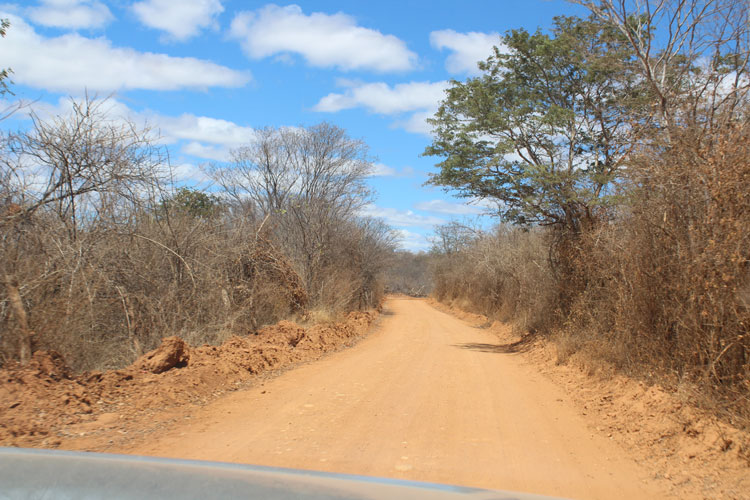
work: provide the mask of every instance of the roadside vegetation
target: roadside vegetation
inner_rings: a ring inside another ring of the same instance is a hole
[[[480,231],[455,224],[439,229],[434,250],[433,281],[435,298],[514,323],[523,331],[547,333],[556,341],[561,363],[574,356],[593,368],[605,366],[673,387],[689,388],[695,399],[740,425],[750,426],[750,144],[748,59],[750,55],[747,2],[738,1],[664,2],[613,0],[580,2],[592,12],[589,18],[559,17],[550,33],[513,30],[502,37],[505,47],[480,64],[483,75],[453,83],[433,120],[433,141],[425,153],[441,159],[430,182],[465,196],[499,201],[501,224],[492,231]]]
[[[205,168],[215,185],[208,193],[173,183],[167,150],[160,146],[154,132],[108,114],[107,100],[89,98],[70,102],[70,112],[46,120],[33,115],[30,129],[2,135],[0,148],[0,365],[28,361],[33,350],[57,350],[75,370],[122,368],[158,345],[163,337],[177,335],[194,345],[220,343],[234,335],[247,335],[284,318],[306,323],[334,320],[349,312],[378,306],[383,296],[383,270],[395,244],[390,229],[376,221],[359,218],[357,212],[371,195],[364,183],[371,167],[367,146],[338,127],[325,123],[305,128],[260,130],[252,143],[233,152],[229,162]]]
[[[385,288],[388,293],[399,294],[415,297],[427,297],[432,292],[433,288],[430,272],[432,260],[432,255],[425,252],[413,253],[408,251],[396,250],[391,256],[385,274]]]

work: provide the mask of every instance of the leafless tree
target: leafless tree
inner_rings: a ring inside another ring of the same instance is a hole
[[[642,74],[653,95],[655,115],[659,124],[668,131],[676,126],[697,125],[707,129],[715,128],[728,120],[742,118],[750,89],[748,62],[750,58],[750,27],[748,16],[749,3],[745,0],[572,0],[591,10],[598,18],[615,26],[625,35],[633,49],[642,69]]]
[[[139,129],[135,124],[106,114],[107,101],[86,96],[82,101],[71,100],[71,112],[66,116],[57,116],[45,121],[33,112],[31,131],[9,135],[6,144],[6,154],[3,158],[3,180],[11,185],[7,188],[17,194],[15,202],[23,208],[18,215],[28,216],[43,208],[52,211],[67,227],[71,238],[75,239],[81,223],[102,213],[102,209],[120,198],[133,200],[142,196],[159,179],[159,170],[164,166],[166,158],[164,151],[155,144],[155,138],[149,129]]]
[[[123,211],[124,204],[131,205],[141,199],[158,180],[159,169],[164,165],[161,150],[155,146],[149,131],[140,129],[132,123],[109,117],[106,112],[106,101],[87,97],[80,101],[71,100],[70,114],[45,120],[31,113],[31,130],[5,135],[0,160],[0,190],[4,198],[0,213],[0,237],[3,243],[1,268],[7,303],[15,318],[20,336],[17,343],[20,361],[27,361],[31,353],[32,334],[25,305],[24,294],[52,277],[67,273],[72,276],[84,265],[90,245],[91,229],[104,221],[111,222],[132,215],[132,206]],[[50,244],[56,248],[53,257],[45,263],[30,264],[28,255]],[[66,270],[51,264],[52,260],[69,264]],[[61,233],[51,221],[56,220],[64,228]],[[88,229],[85,240],[79,237],[82,228]],[[68,285],[71,294],[75,281],[72,277]]]
[[[278,231],[276,236],[288,250],[297,264],[309,290],[319,288],[321,271],[330,252],[336,226],[355,217],[357,213],[372,197],[365,180],[372,167],[366,144],[359,140],[350,138],[343,129],[327,123],[322,123],[308,128],[268,128],[258,131],[253,142],[232,152],[231,162],[227,165],[214,165],[208,170],[217,183],[239,204],[249,201],[262,216],[271,215]]]
[[[214,165],[209,168],[211,175],[228,194],[237,200],[250,199],[264,213],[272,213],[287,209],[292,204],[308,203],[314,200],[323,200],[343,211],[353,211],[366,203],[369,193],[363,181],[372,168],[368,155],[368,148],[362,141],[349,138],[344,130],[326,122],[307,128],[266,128],[258,130],[254,139],[251,143],[232,151],[229,165]]]

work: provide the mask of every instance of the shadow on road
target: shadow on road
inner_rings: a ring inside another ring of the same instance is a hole
[[[475,343],[471,343],[453,344],[453,347],[481,352],[492,353],[517,353],[526,351],[532,346],[535,337],[532,333],[515,342],[503,344]]]

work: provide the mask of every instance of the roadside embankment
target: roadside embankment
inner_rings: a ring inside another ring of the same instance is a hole
[[[564,389],[593,432],[616,442],[626,449],[639,461],[671,484],[672,493],[682,498],[750,498],[750,434],[727,424],[710,413],[689,403],[689,387],[683,393],[633,379],[602,366],[600,370],[594,370],[591,364],[572,356],[564,364],[560,363],[556,345],[539,335],[518,335],[509,324],[490,320],[485,316],[468,312],[430,299],[431,306],[497,335],[499,343],[496,350],[515,354]]]
[[[26,366],[15,365],[0,370],[0,446],[84,448],[91,446],[91,439],[76,445],[71,441],[94,437],[113,427],[123,427],[126,422],[141,419],[144,423],[143,432],[147,431],[149,421],[158,422],[157,415],[179,406],[191,404],[205,404],[219,395],[237,388],[256,378],[286,369],[297,364],[317,359],[327,353],[351,345],[365,334],[377,316],[375,311],[349,313],[342,322],[320,324],[305,328],[287,320],[261,329],[257,335],[234,337],[219,346],[190,347],[178,337],[167,337],[157,349],[146,354],[125,369],[100,372],[73,373],[60,355],[54,352],[38,351]],[[120,437],[125,437],[128,431],[123,430]]]

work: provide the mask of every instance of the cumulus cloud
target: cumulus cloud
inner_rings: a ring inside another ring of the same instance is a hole
[[[203,184],[210,183],[212,179],[197,166],[189,163],[182,163],[171,167],[171,173],[172,177],[175,182],[190,183]]]
[[[225,9],[219,0],[146,0],[132,4],[132,9],[138,19],[146,26],[163,31],[167,34],[169,39],[184,41],[199,34],[202,29],[219,27],[216,18]]]
[[[269,4],[255,11],[238,13],[231,23],[230,36],[240,41],[242,48],[249,57],[256,59],[279,55],[299,54],[311,65],[318,67],[336,67],[343,70],[372,70],[380,72],[403,71],[415,68],[417,55],[410,51],[402,40],[392,35],[386,35],[376,30],[358,26],[354,18],[343,13],[330,14],[320,13],[305,14],[298,5],[290,5],[285,7]]]
[[[450,202],[445,200],[436,199],[428,201],[416,203],[414,206],[415,209],[431,212],[458,216],[461,215],[476,215],[486,213],[488,207],[483,205]]]
[[[398,84],[391,86],[383,82],[371,83],[364,83],[345,81],[340,81],[340,85],[347,87],[343,93],[331,93],[321,99],[313,109],[322,112],[337,112],[343,110],[361,107],[371,112],[386,115],[400,115],[411,113],[395,121],[393,125],[411,132],[429,135],[431,129],[425,120],[434,115],[449,85],[448,81],[428,82],[413,82]]]
[[[439,31],[433,31],[430,35],[430,41],[432,46],[440,50],[448,49],[451,53],[446,60],[446,69],[453,74],[465,73],[471,75],[477,75],[481,73],[476,63],[487,59],[493,52],[493,46],[498,46],[504,52],[504,46],[501,42],[499,33],[486,33],[476,32],[460,33],[449,29]]]
[[[237,124],[226,120],[190,114],[183,114],[179,116],[169,116],[147,111],[136,113],[129,111],[130,118],[137,123],[146,122],[158,130],[163,143],[178,146],[181,154],[204,160],[211,160],[221,162],[229,161],[230,155],[230,150],[246,144],[255,138],[255,129]],[[176,180],[180,182],[191,181],[197,183],[204,183],[210,180],[203,170],[190,163],[182,163],[173,168],[173,174]]]
[[[60,97],[56,103],[41,101],[33,101],[23,108],[21,112],[28,112],[28,117],[32,114],[43,121],[49,120],[58,117],[65,117],[70,116],[73,112],[75,105],[80,105],[84,103],[84,99],[80,98]],[[97,100],[97,111],[103,116],[111,120],[127,120],[136,122],[140,125],[144,124],[128,106],[115,98],[104,99],[92,98],[92,100]]]
[[[16,16],[0,13],[1,17],[9,17],[13,27],[0,45],[0,58],[5,66],[13,67],[15,83],[52,91],[78,93],[85,89],[105,92],[133,89],[162,90],[175,90],[187,88],[236,87],[245,85],[250,79],[250,75],[204,60],[187,57],[173,57],[163,54],[139,52],[133,49],[113,47],[110,41],[104,38],[87,38],[74,33],[52,38],[41,36],[28,24]]]
[[[112,14],[105,4],[95,0],[41,0],[38,6],[26,8],[27,16],[35,23],[43,26],[70,29],[83,29],[102,28],[113,19]]]
[[[225,146],[218,145],[220,146],[206,144],[196,141],[191,141],[183,146],[180,150],[182,153],[199,158],[224,162],[228,160],[230,156],[230,148]]]
[[[433,117],[438,107],[434,108],[426,111],[415,112],[406,119],[396,121],[393,126],[401,128],[409,132],[430,136],[433,127],[426,121],[429,118]]]
[[[237,147],[250,141],[254,138],[255,132],[253,128],[238,125],[230,121],[186,113],[176,117],[147,113],[145,115],[149,121],[159,127],[164,135],[169,138],[221,145],[229,147]]]
[[[363,107],[372,112],[390,115],[410,111],[436,108],[439,102],[444,97],[444,92],[448,87],[448,81],[438,82],[413,82],[398,84],[392,87],[383,82],[359,84],[351,82],[342,82],[348,87],[344,93],[332,93],[322,98],[315,107],[315,111],[330,112],[336,112],[357,107]]]
[[[375,163],[372,170],[368,176],[374,177],[385,176],[394,176],[397,174],[397,170],[395,168],[385,165],[381,163]]]
[[[187,113],[177,116],[165,115],[148,110],[138,111],[131,109],[124,103],[113,98],[109,98],[98,108],[107,118],[115,120],[127,120],[141,127],[147,127],[158,133],[159,142],[163,144],[173,144],[183,141],[182,152],[201,158],[223,160],[227,158],[229,150],[251,142],[255,137],[255,128],[240,125],[230,121]],[[70,98],[60,98],[57,103],[35,102],[30,105],[30,110],[43,120],[58,116],[67,116],[72,110],[73,103]]]
[[[186,113],[178,116],[169,116],[147,111],[136,113],[129,112],[136,122],[146,122],[160,131],[162,143],[173,144],[179,143],[179,150],[183,154],[202,159],[223,162],[229,160],[231,150],[247,144],[255,138],[255,128],[240,125],[226,120]],[[191,178],[201,182],[205,180],[201,174]]]
[[[104,119],[117,123],[126,121],[134,124],[137,128],[150,130],[150,136],[156,144],[169,145],[172,159],[171,173],[174,181],[202,184],[210,180],[203,170],[195,165],[203,160],[228,161],[230,150],[251,142],[255,137],[255,128],[243,126],[230,121],[187,113],[177,116],[164,115],[150,110],[133,110],[124,103],[112,97],[99,104],[99,109]],[[73,99],[66,97],[60,99],[55,103],[41,101],[33,102],[24,110],[34,114],[42,121],[69,116],[72,111],[74,104],[83,102],[82,98]],[[22,119],[24,114],[18,113],[17,118]],[[177,151],[182,154],[173,154]]]
[[[388,224],[394,226],[419,227],[425,227],[427,228],[447,222],[444,219],[433,216],[418,214],[411,210],[400,210],[389,207],[379,207],[371,203],[361,209],[360,215],[367,217],[371,217],[383,219]]]

